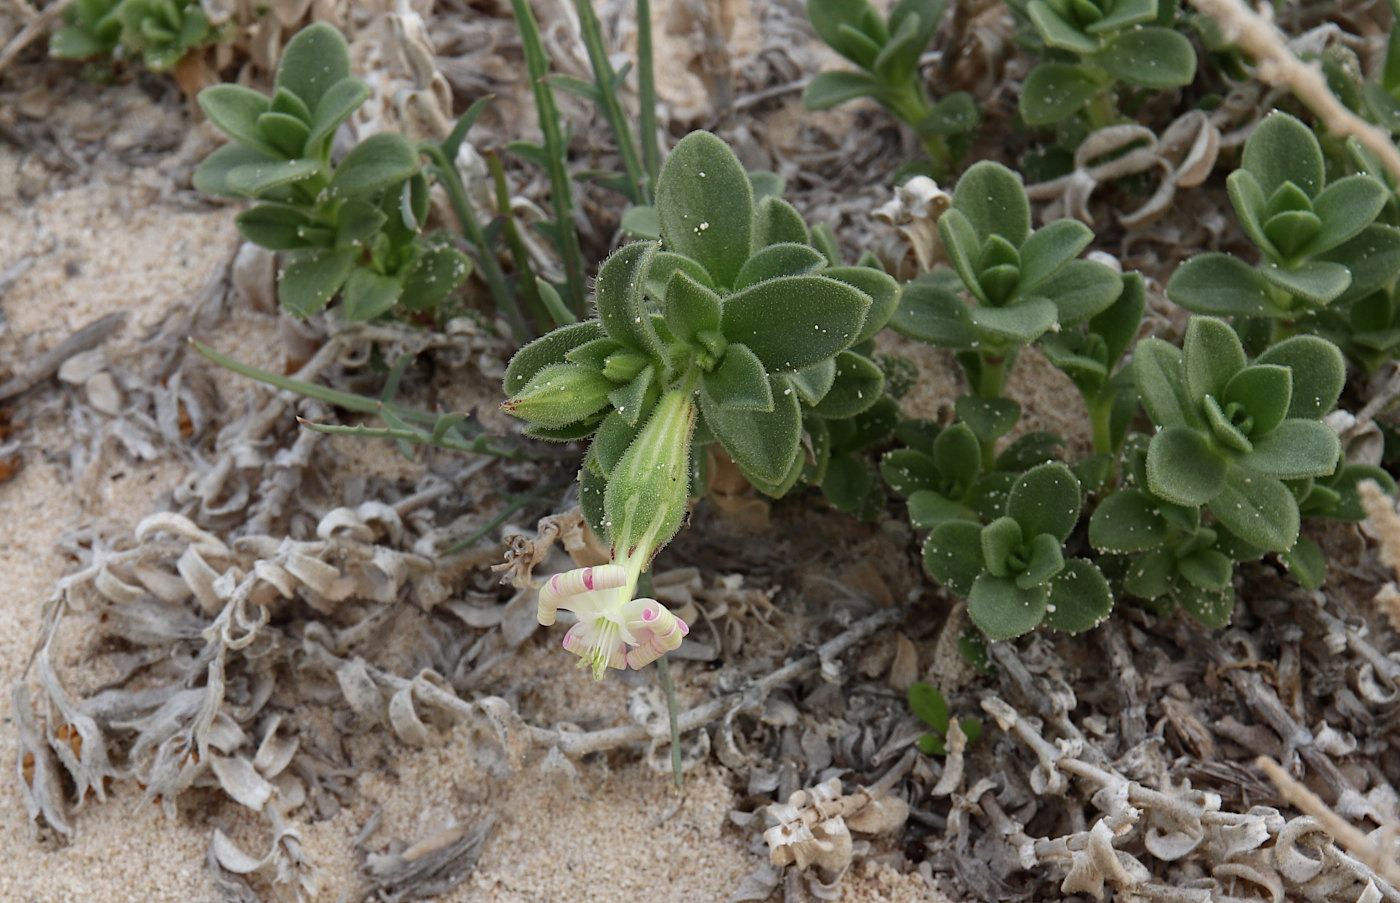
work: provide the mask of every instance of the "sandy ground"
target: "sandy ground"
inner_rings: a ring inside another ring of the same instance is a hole
[[[650,901],[723,901],[767,856],[750,850],[751,831],[730,827],[727,815],[737,802],[730,773],[714,764],[690,774],[683,797],[633,753],[588,760],[574,788],[543,780],[535,768],[505,774],[463,725],[440,748],[412,750],[383,737],[357,737],[350,746],[353,760],[360,769],[354,800],[329,820],[296,823],[308,852],[319,867],[319,900],[359,899],[364,886],[352,840],[376,812],[382,826],[368,846],[381,849],[388,837],[413,842],[448,825],[494,819],[495,829],[472,876],[444,901],[609,901],[643,896]],[[61,422],[20,426],[22,470],[0,488],[0,543],[5,579],[0,611],[0,826],[0,901],[183,901],[219,899],[203,863],[213,826],[221,826],[254,853],[268,842],[234,805],[194,793],[170,820],[130,782],[113,787],[106,803],[90,803],[75,815],[76,840],[63,848],[35,843],[15,782],[16,747],[10,687],[23,670],[39,627],[40,604],[71,564],[55,547],[64,532],[93,525],[126,534],[185,476],[175,462],[138,463],[118,454],[107,459],[96,477],[79,486],[51,456],[68,441]],[[0,272],[28,257],[34,264],[0,299],[7,328],[0,341],[6,368],[14,369],[100,315],[121,309],[129,318],[111,348],[128,346],[193,296],[225,259],[234,239],[231,209],[190,209],[169,196],[170,174],[111,156],[74,177],[49,172],[29,154],[0,144]],[[875,860],[860,863],[845,883],[846,900],[889,901],[932,899],[922,880]],[[273,318],[236,310],[224,338],[258,364],[274,356]],[[15,419],[23,424],[27,405],[56,389],[52,381],[17,400]],[[220,375],[233,405],[252,388]],[[127,89],[118,96],[138,110],[142,100]],[[161,111],[167,121],[183,121],[179,109]]]

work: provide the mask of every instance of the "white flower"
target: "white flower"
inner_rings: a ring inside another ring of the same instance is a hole
[[[602,680],[608,668],[641,668],[678,647],[689,627],[654,598],[632,598],[637,580],[631,569],[621,563],[573,570],[552,576],[539,591],[538,622],[546,626],[554,624],[558,609],[572,611],[579,619],[564,636],[563,647],[581,658],[580,666],[592,667],[595,679]]]

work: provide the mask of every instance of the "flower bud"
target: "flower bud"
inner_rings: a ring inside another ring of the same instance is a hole
[[[688,392],[672,390],[660,398],[642,429],[631,443],[610,475],[604,498],[605,522],[609,530],[614,554],[628,560],[639,559],[644,563],[676,533],[685,517],[689,498],[689,454],[696,413],[695,403]]]
[[[603,409],[608,403],[608,394],[616,387],[598,371],[573,363],[557,363],[545,367],[529,380],[517,395],[503,404],[503,408],[510,414],[546,428],[558,428],[580,421]]]

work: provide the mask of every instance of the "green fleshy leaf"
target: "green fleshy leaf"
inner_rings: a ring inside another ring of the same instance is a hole
[[[1052,586],[1046,584],[1025,590],[1018,588],[1013,580],[984,573],[976,579],[967,598],[967,609],[970,619],[992,640],[1010,639],[1028,633],[1041,623],[1045,616]]]
[[[1027,589],[1045,584],[1062,571],[1065,564],[1061,547],[1061,541],[1046,532],[1033,537],[1027,545],[1029,556],[1025,569],[1014,575],[1014,579],[1018,588]]]
[[[1295,268],[1288,269],[1272,264],[1265,264],[1258,271],[1268,282],[1304,300],[1309,306],[1318,307],[1327,305],[1342,295],[1350,284],[1352,278],[1349,269],[1342,264],[1322,261],[1308,261]]]
[[[472,270],[471,260],[464,254],[451,246],[435,246],[427,249],[417,260],[405,279],[400,304],[408,310],[426,310],[435,308],[449,295],[466,281]]]
[[[1207,627],[1219,629],[1229,625],[1234,609],[1234,595],[1232,587],[1221,591],[1213,591],[1200,588],[1192,584],[1185,584],[1175,595],[1178,604],[1193,618]]]
[[[1055,327],[1059,314],[1056,304],[1044,298],[1033,297],[1023,299],[1008,307],[979,306],[969,311],[969,317],[978,329],[993,336],[1019,344],[1030,343]]]
[[[1003,165],[983,160],[969,168],[958,181],[953,196],[953,207],[967,217],[979,238],[984,241],[992,235],[999,235],[1018,248],[1026,241],[1030,233],[1030,215],[1029,202],[1019,176]]]
[[[1284,182],[1291,181],[1311,198],[1317,198],[1325,184],[1325,167],[1321,148],[1312,130],[1296,118],[1286,113],[1275,111],[1259,123],[1246,143],[1241,166],[1253,175],[1263,195],[1269,198]]]
[[[1020,524],[1023,533],[1027,536],[1050,534],[1063,543],[1077,522],[1081,506],[1081,487],[1067,466],[1053,462],[1036,466],[1020,476],[1012,486],[1007,502],[1007,514]]]
[[[583,365],[602,372],[608,367],[609,360],[613,355],[627,350],[621,343],[609,337],[605,336],[584,342],[570,349],[562,356],[563,360]],[[590,322],[597,324],[596,320]]]
[[[1206,317],[1192,317],[1188,324],[1183,349],[1183,366],[1188,396],[1194,400],[1209,395],[1217,399],[1223,398],[1229,381],[1246,366],[1246,356],[1239,338],[1229,325],[1220,320]]]
[[[302,29],[289,41],[283,50],[276,77],[275,88],[285,88],[300,99],[309,110],[316,110],[322,98],[332,86],[352,75],[348,46],[340,32],[328,24],[318,23]]]
[[[259,129],[258,118],[269,110],[270,102],[265,95],[244,86],[232,84],[220,84],[211,86],[199,92],[197,100],[201,109],[213,124],[236,141],[272,156],[282,156],[278,149],[270,145]],[[299,149],[288,156],[297,157],[301,156]]]
[[[942,430],[932,445],[933,461],[943,479],[963,487],[970,487],[980,473],[981,463],[978,439],[973,429],[965,422],[959,421]]]
[[[793,373],[787,377],[802,401],[809,406],[819,403],[831,389],[836,379],[836,362],[833,357]]]
[[[692,258],[705,267],[717,286],[731,287],[750,252],[753,211],[753,191],[749,180],[733,151],[719,138],[707,132],[693,132],[678,143],[666,160],[658,179],[656,199],[663,243],[668,250]]]
[[[988,522],[1004,516],[1007,497],[1017,475],[1004,472],[994,472],[979,479],[964,500],[967,507],[974,511],[980,520]]]
[[[842,419],[855,416],[873,405],[882,395],[884,388],[884,373],[868,357],[849,351],[842,351],[835,358],[836,369],[834,383],[830,389],[813,408],[813,412],[825,418]]]
[[[1073,325],[1087,321],[1108,309],[1123,291],[1123,277],[1107,266],[1092,260],[1071,260],[1041,284],[1035,293],[1052,301],[1056,306],[1058,323],[1063,326]]]
[[[1246,542],[1270,551],[1282,551],[1292,546],[1298,537],[1300,515],[1295,497],[1280,480],[1237,467],[1230,467],[1220,493],[1209,503],[1209,509],[1223,526]]]
[[[1313,255],[1330,250],[1358,235],[1365,227],[1374,221],[1386,204],[1389,192],[1379,180],[1366,175],[1354,175],[1342,178],[1328,185],[1313,201],[1313,211],[1322,221],[1322,230],[1302,252],[1306,255]]]
[[[752,252],[776,244],[790,242],[806,245],[810,240],[809,231],[800,213],[789,203],[779,197],[763,197],[756,205],[752,239]]]
[[[838,510],[864,518],[872,518],[883,506],[883,494],[870,464],[863,458],[853,455],[831,456],[820,482],[821,491],[829,503]]]
[[[240,213],[235,220],[236,227],[243,236],[260,247],[278,251],[289,251],[305,247],[307,243],[301,236],[299,230],[310,223],[308,215],[299,208],[290,205],[265,203],[256,205]]]
[[[770,372],[799,370],[831,356],[850,345],[857,336],[871,305],[871,297],[845,283],[819,276],[773,278],[735,293],[724,300],[722,311],[722,331],[728,341],[745,343],[761,359]]]
[[[620,223],[620,227],[624,234],[634,239],[649,240],[660,240],[660,226],[658,213],[654,206],[644,205],[634,205],[624,212]]]
[[[826,263],[824,256],[806,244],[788,243],[770,244],[755,252],[746,262],[735,279],[734,288],[737,291],[766,280],[786,276],[798,276],[807,275],[823,268]]]
[[[908,701],[911,711],[927,725],[939,734],[946,734],[949,727],[949,716],[947,704],[941,693],[929,684],[917,682],[908,687]]]
[[[1093,231],[1077,220],[1066,218],[1048,224],[1030,235],[1020,249],[1021,270],[1020,279],[1013,299],[1034,290],[1043,282],[1080,254],[1093,240]],[[1042,295],[1053,297],[1049,292],[1036,292]]]
[[[1081,54],[1092,54],[1100,48],[1100,40],[1096,37],[1087,35],[1074,24],[1058,13],[1044,0],[1031,0],[1026,5],[1026,12],[1037,32],[1047,45],[1059,49],[1072,51]]]
[[[873,74],[889,85],[907,83],[917,73],[918,59],[927,42],[918,14],[911,12],[895,26],[893,22],[889,41],[884,44],[871,67]]]
[[[343,122],[370,97],[371,91],[367,84],[353,77],[346,77],[330,85],[312,109],[311,129],[306,142],[306,153],[321,152],[320,144],[332,136]]]
[[[569,352],[588,343],[606,338],[601,323],[593,319],[560,327],[522,347],[508,362],[503,381],[504,392],[510,397],[520,393],[527,383],[546,367],[552,364],[564,363]]]
[[[1096,549],[1103,552],[1126,554],[1141,552],[1160,546],[1172,535],[1170,527],[1160,512],[1160,503],[1142,490],[1126,488],[1113,493],[1101,501],[1090,520],[1089,529],[1089,542]]]
[[[959,502],[948,499],[933,490],[917,490],[909,496],[907,507],[911,525],[916,529],[932,529],[945,522],[964,518],[965,514],[964,508]]]
[[[981,333],[972,322],[969,309],[949,286],[949,281],[960,284],[956,276],[945,271],[936,272],[907,283],[903,288],[899,304],[889,322],[890,328],[907,337],[938,346],[959,349],[973,348],[980,341]]]
[[[685,272],[677,271],[672,275],[665,293],[663,308],[666,325],[676,337],[692,344],[699,333],[708,331],[719,332],[721,318],[721,300],[715,292],[699,283]]]
[[[923,549],[924,564],[930,575],[942,585],[961,596],[966,596],[979,576],[986,570],[981,541],[982,528],[977,524],[963,520],[948,520],[937,525],[925,542]]]
[[[1147,551],[1133,559],[1123,577],[1123,589],[1133,596],[1145,599],[1155,599],[1167,593],[1171,588],[1175,574],[1175,557],[1169,549],[1160,548]]]
[[[1225,487],[1229,465],[1212,451],[1206,439],[1199,433],[1187,427],[1174,425],[1165,427],[1152,438],[1147,457],[1147,476],[1149,488],[1153,494],[1180,505],[1195,506],[1206,504],[1219,495]]]
[[[1119,0],[1106,8],[1104,17],[1085,27],[1085,31],[1091,34],[1108,34],[1148,22],[1158,17],[1159,0]]]
[[[1340,444],[1337,434],[1328,426],[1320,421],[1303,419],[1289,419],[1282,422],[1276,429],[1260,438],[1255,438],[1253,451],[1241,461],[1244,465],[1260,473],[1286,480],[1328,476],[1333,473],[1340,454]]]
[[[652,359],[664,360],[664,350],[654,328],[645,300],[645,276],[650,272],[657,245],[652,242],[635,242],[619,249],[602,264],[596,282],[595,295],[599,319],[609,336]]]
[[[896,494],[907,497],[918,491],[933,489],[938,485],[940,478],[939,470],[932,457],[916,450],[901,447],[886,453],[881,459],[880,471],[887,484]]]
[[[1262,436],[1274,430],[1285,418],[1292,394],[1292,374],[1289,369],[1275,365],[1255,364],[1246,367],[1230,379],[1220,399],[1222,405],[1241,404],[1253,422],[1249,431],[1250,436]]]
[[[1178,559],[1177,564],[1178,572],[1187,580],[1196,586],[1207,590],[1220,591],[1230,585],[1234,570],[1234,563],[1225,555],[1213,549],[1201,549]]]
[[[1170,28],[1150,26],[1121,32],[1110,39],[1104,50],[1091,58],[1093,63],[1122,81],[1144,87],[1160,90],[1190,84],[1195,77],[1197,62],[1194,50],[1186,37]]]
[[[981,111],[973,97],[967,91],[957,91],[944,97],[935,103],[931,112],[912,126],[918,135],[948,137],[966,134],[974,131],[981,119]]]
[[[241,164],[228,169],[224,176],[223,186],[228,194],[236,197],[255,198],[291,184],[313,177],[321,172],[321,164],[314,159],[270,160],[263,159]],[[212,155],[205,162],[206,166],[216,155]]]
[[[335,246],[341,248],[370,246],[376,234],[384,227],[388,220],[387,216],[373,205],[359,200],[350,200],[340,206],[336,227]]]
[[[745,345],[734,343],[727,347],[724,358],[716,369],[702,378],[702,387],[716,405],[727,411],[743,411],[747,410],[768,412],[773,410],[774,402],[771,387],[762,363]]]
[[[615,410],[608,413],[596,430],[593,440],[590,444],[584,466],[593,468],[596,472],[605,477],[611,473],[639,432],[638,423],[630,422]]]
[[[382,132],[366,138],[354,147],[337,166],[328,188],[329,194],[340,197],[355,197],[379,191],[402,182],[411,177],[418,170],[418,152],[401,134]]]
[[[1050,628],[1067,633],[1077,633],[1097,627],[1108,617],[1113,605],[1113,598],[1106,579],[1096,565],[1084,559],[1073,558],[1066,561],[1064,567],[1051,582],[1044,623]]]
[[[1020,416],[1020,405],[1012,399],[1001,397],[988,397],[965,395],[955,400],[955,409],[960,420],[964,421],[981,442],[990,442],[1009,432],[1014,427]]]
[[[925,734],[920,736],[916,742],[918,749],[926,755],[941,756],[947,756],[947,750],[945,741],[941,738],[932,734]]]
[[[613,390],[608,395],[608,399],[614,410],[629,426],[636,426],[649,408],[648,397],[655,380],[655,366],[648,365],[623,386]]]
[[[1158,338],[1145,338],[1137,344],[1132,365],[1136,385],[1144,407],[1154,424],[1165,427],[1175,425],[1197,427],[1202,425],[1196,406],[1195,399],[1188,391],[1183,373],[1184,369],[1181,350]]]
[[[1345,382],[1345,366],[1341,353],[1330,341],[1314,336],[1296,336],[1285,340],[1268,349],[1256,359],[1257,364],[1276,364],[1288,367],[1292,370],[1293,391],[1287,414],[1288,418],[1320,419],[1334,408]]]
[[[305,122],[289,114],[277,112],[266,112],[258,117],[257,124],[259,130],[267,142],[280,154],[290,157],[301,156],[309,134],[309,128]]]
[[[1019,436],[997,455],[994,465],[995,469],[1019,474],[1041,464],[1058,460],[1062,449],[1066,446],[1065,440],[1057,434],[1047,431],[1032,431]]]
[[[1283,256],[1268,238],[1264,231],[1263,218],[1267,200],[1255,177],[1247,169],[1238,169],[1227,176],[1227,190],[1242,227],[1251,240],[1264,251],[1267,258],[1280,260]]]
[[[803,91],[802,98],[804,107],[811,111],[825,110],[862,97],[870,97],[882,101],[890,97],[891,91],[877,79],[863,72],[849,71],[824,71],[817,74]]]
[[[697,262],[681,255],[661,249],[652,256],[652,262],[647,274],[646,294],[664,307],[669,281],[675,273],[682,272],[701,285],[713,290],[714,284],[708,272]]]
[[[1089,321],[1089,332],[1102,336],[1107,346],[1107,359],[1110,363],[1118,361],[1136,338],[1145,308],[1145,283],[1140,273],[1130,272],[1122,277],[1123,289],[1115,301],[1106,309]]]
[[[1390,225],[1372,224],[1363,229],[1356,237],[1320,255],[1318,259],[1343,264],[1351,273],[1351,284],[1332,304],[1341,305],[1359,300],[1389,284],[1400,269],[1400,229]]]
[[[961,280],[962,286],[983,304],[991,304],[980,282],[977,260],[983,242],[969,217],[960,210],[954,208],[945,211],[938,221],[938,228],[945,252]]]
[[[1021,553],[1027,536],[1013,517],[1003,516],[993,521],[982,530],[980,539],[985,567],[988,572],[999,577],[1011,577],[1020,570],[1011,559]]]
[[[355,250],[336,250],[309,249],[302,251],[289,253],[287,263],[278,282],[278,296],[280,304],[293,316],[306,317],[322,309],[339,290],[349,276],[358,255]]]
[[[363,267],[355,267],[344,284],[342,306],[346,319],[352,322],[367,320],[391,310],[402,292],[402,280],[398,277],[380,274]]]
[[[700,397],[700,408],[707,424],[736,463],[760,482],[756,484],[760,490],[768,491],[784,483],[796,461],[800,466],[801,412],[797,396],[785,379],[771,377],[770,389],[774,402],[773,411],[730,411],[722,408],[703,392]]]
[[[869,296],[873,301],[860,331],[852,344],[856,345],[871,338],[890,321],[901,300],[901,288],[897,281],[883,271],[868,266],[842,267],[829,267],[821,271],[820,275],[848,284]]]
[[[1306,590],[1318,590],[1326,580],[1327,564],[1325,555],[1317,544],[1306,537],[1300,537],[1292,548],[1279,553],[1280,558],[1291,573]]]
[[[1082,66],[1069,63],[1047,62],[1036,66],[1028,75],[1019,98],[1019,107],[1022,118],[1031,126],[1049,125],[1073,115],[1087,104],[1105,88],[1104,84]],[[1092,41],[1093,46],[1097,48],[1097,41]]]
[[[1275,303],[1270,292],[1270,283],[1256,270],[1237,258],[1224,254],[1211,252],[1192,257],[1179,266],[1168,282],[1167,293],[1170,299],[1195,313],[1219,316],[1259,316],[1281,318],[1289,314]]]

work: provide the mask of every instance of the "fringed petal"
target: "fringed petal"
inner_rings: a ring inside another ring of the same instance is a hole
[[[627,664],[634,669],[639,670],[679,646],[689,631],[688,625],[655,599],[642,598],[631,601],[624,606],[625,626],[637,644],[626,653]]]
[[[577,569],[552,576],[539,591],[537,619],[542,626],[550,626],[555,623],[558,608],[579,612],[572,599],[594,591],[620,588],[627,584],[626,569],[618,564]]]

